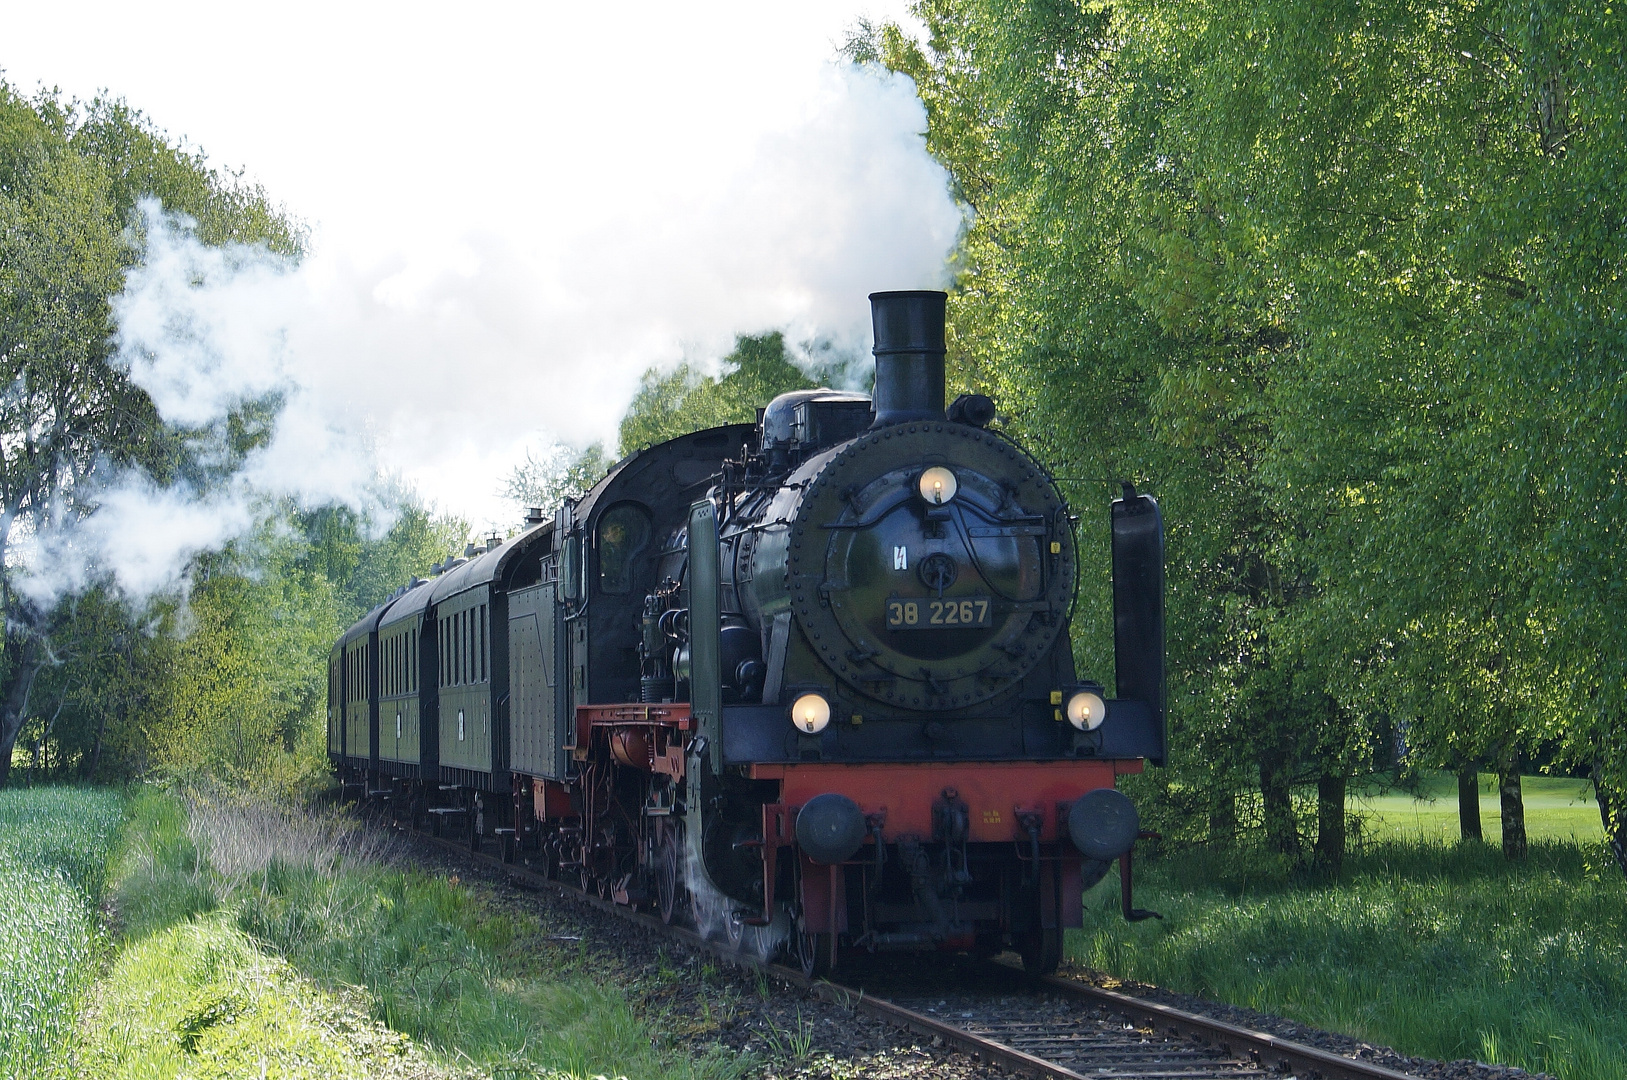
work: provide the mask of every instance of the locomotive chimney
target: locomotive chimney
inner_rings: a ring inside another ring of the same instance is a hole
[[[871,293],[876,363],[873,428],[916,420],[943,420],[945,416],[945,310],[947,294],[939,291],[900,291]]]

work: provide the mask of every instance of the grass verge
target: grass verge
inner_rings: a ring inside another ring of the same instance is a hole
[[[728,1080],[751,1066],[751,1059],[717,1054],[696,1059],[660,1052],[619,986],[605,980],[574,940],[555,940],[531,914],[496,910],[456,882],[393,864],[374,835],[340,818],[315,819],[277,807],[146,794],[133,802],[132,848],[115,893],[128,945],[100,994],[84,1059],[99,1074],[122,1077],[257,1075],[262,1060],[268,1077],[470,1074],[501,1077],[619,1075],[658,1080]]]
[[[108,861],[122,816],[122,800],[113,792],[71,788],[37,788],[0,790],[0,980],[0,1077],[13,1078],[66,1075],[79,1004],[95,977],[103,954],[97,907],[105,886]]]
[[[1627,1080],[1627,882],[1595,847],[1554,841],[1534,843],[1524,863],[1510,864],[1489,844],[1449,845],[1414,840],[1377,843],[1350,859],[1337,879],[1314,879],[1264,855],[1215,849],[1139,864],[1136,902],[1164,913],[1166,919],[1126,925],[1119,917],[1116,879],[1086,895],[1086,928],[1069,934],[1067,957],[1089,968],[1291,1018],[1419,1055],[1447,1059],[1468,1058],[1550,1072],[1564,1080]]]

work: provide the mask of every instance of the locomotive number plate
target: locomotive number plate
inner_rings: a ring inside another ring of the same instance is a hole
[[[940,599],[911,599],[889,598],[886,607],[886,623],[889,630],[900,630],[989,627],[992,623],[992,606],[990,598],[985,596]]]

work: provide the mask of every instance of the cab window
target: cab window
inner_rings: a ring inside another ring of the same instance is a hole
[[[650,517],[640,506],[624,503],[607,511],[599,520],[597,534],[599,590],[607,594],[626,594],[633,588],[638,557],[648,544],[651,532]]]

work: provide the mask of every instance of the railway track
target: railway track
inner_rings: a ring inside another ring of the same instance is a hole
[[[529,868],[414,829],[414,837],[496,869],[522,888],[555,892],[684,943],[740,968],[766,973],[846,1008],[854,1009],[941,1042],[1011,1071],[1058,1080],[1221,1080],[1289,1076],[1303,1080],[1417,1080],[1409,1074],[1255,1030],[1056,976],[1035,979],[997,961],[936,965],[923,987],[908,965],[890,963],[841,974],[854,985],[807,979],[797,970],[740,953],[726,945],[553,880]]]

